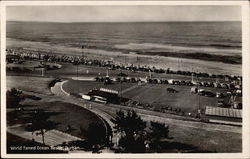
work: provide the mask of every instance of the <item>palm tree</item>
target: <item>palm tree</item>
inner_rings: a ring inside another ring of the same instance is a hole
[[[50,113],[46,112],[43,110],[34,110],[36,111],[32,112],[30,119],[31,117],[31,126],[30,124],[27,128],[28,131],[32,131],[32,135],[34,132],[35,131],[40,131],[40,133],[42,136],[42,143],[45,144],[45,133],[46,131],[54,128],[55,124],[56,123],[52,123],[54,122],[48,120],[50,116]]]

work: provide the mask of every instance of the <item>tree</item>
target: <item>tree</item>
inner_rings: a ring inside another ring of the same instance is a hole
[[[114,128],[118,131],[120,132],[124,131],[125,123],[125,113],[124,112],[120,110],[121,111],[116,112],[116,116],[115,119],[111,119],[111,121],[115,124]]]
[[[20,103],[22,99],[20,95],[22,94],[22,92],[14,88],[11,88],[13,89],[7,91],[6,94],[6,98],[7,104],[6,102],[7,108],[18,108],[22,105],[18,104]]]
[[[151,149],[155,149],[157,150],[161,149],[160,144],[161,140],[165,138],[169,138],[169,127],[162,123],[155,122],[151,121],[150,123],[150,127],[148,133],[147,132],[149,143],[150,141],[150,145]]]
[[[105,143],[106,139],[106,135],[105,131],[106,131],[105,127],[100,123],[91,123],[88,128],[86,132],[85,131],[86,140],[89,146],[93,148],[93,151],[102,144]]]
[[[143,132],[145,127],[146,127],[146,122],[143,121],[140,116],[138,116],[136,112],[132,110],[133,111],[127,111],[127,114],[126,114],[121,110],[116,113],[116,118],[114,119],[112,119],[112,121],[115,125],[115,127],[114,128],[121,132],[125,132],[126,135],[131,134]]]
[[[126,152],[132,152],[134,153],[143,152],[145,151],[145,147],[144,143],[145,139],[144,138],[145,132],[144,130],[146,126],[146,122],[145,122],[139,117],[135,111],[128,111],[126,114],[121,110],[116,113],[116,118],[113,120],[112,121],[115,125],[115,127],[114,128],[119,132],[124,134],[125,135],[121,137],[119,142],[119,146]]]
[[[115,124],[114,128],[121,134],[122,134],[120,139],[119,141],[119,145],[123,152],[124,151],[130,153],[138,153],[145,152],[146,150],[146,145],[148,149],[149,147],[149,151],[153,152],[157,151],[161,149],[161,143],[163,139],[169,138],[169,127],[164,124],[156,122],[151,121],[150,123],[150,127],[146,127],[146,122],[142,120],[140,116],[134,111],[128,111],[126,114],[125,112],[120,110],[121,111],[116,112],[116,116],[114,120],[111,121]]]
[[[125,152],[132,153],[141,153],[145,152],[145,139],[144,134],[136,133],[133,134],[135,135],[129,134],[121,137],[121,138],[119,142],[119,144]]]
[[[31,124],[26,127],[26,128],[28,131],[32,131],[33,134],[35,130],[36,131],[40,131],[40,133],[42,136],[42,143],[45,144],[45,133],[46,131],[54,128],[55,124],[56,123],[52,123],[54,122],[48,120],[50,116],[50,113],[46,112],[43,110],[35,110],[31,115]]]

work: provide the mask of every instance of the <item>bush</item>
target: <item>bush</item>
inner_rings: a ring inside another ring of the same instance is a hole
[[[57,79],[59,78],[53,80],[49,83],[49,87],[54,87],[54,86],[57,82],[61,82],[61,79]]]

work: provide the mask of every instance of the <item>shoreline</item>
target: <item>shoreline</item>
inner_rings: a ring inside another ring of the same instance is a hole
[[[170,68],[174,70],[193,71],[192,70],[199,72],[213,73],[217,73],[231,75],[242,75],[242,64],[229,64],[216,61],[206,61],[198,59],[194,59],[190,54],[189,58],[185,58],[165,56],[154,55],[154,56],[131,53],[127,54],[122,52],[116,51],[110,51],[94,49],[84,49],[84,56],[90,58],[94,58],[106,60],[112,60],[118,63],[125,63],[129,64],[153,66],[157,68]],[[74,55],[82,55],[82,51],[81,48],[77,48],[68,46],[56,45],[44,42],[23,41],[11,38],[7,38],[7,48],[21,48],[36,52],[42,52],[58,54]]]

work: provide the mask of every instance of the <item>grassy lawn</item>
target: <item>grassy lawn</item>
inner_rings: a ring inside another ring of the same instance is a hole
[[[16,88],[25,91],[39,93],[43,94],[47,94],[47,95],[51,94],[50,90],[48,86],[49,84],[54,78],[47,78],[39,77],[21,76],[7,76],[6,79],[6,85],[7,89]]]
[[[21,67],[19,68],[24,67],[30,67],[30,68],[39,66],[40,62],[38,61],[25,61],[21,64],[10,63],[6,65],[8,66],[6,67]]]
[[[170,131],[170,136],[173,137],[172,142],[177,142],[189,144],[196,147],[201,150],[205,150],[211,152],[221,152],[219,153],[227,152],[234,153],[238,152],[242,152],[242,135],[237,133],[230,132],[214,131],[208,131],[203,129],[182,127],[174,125],[170,125],[169,129]]]
[[[175,108],[182,108],[180,109],[186,112],[191,112],[197,110],[199,107],[199,99],[200,101],[200,106],[201,108],[205,108],[205,106],[217,106],[217,103],[218,99],[214,97],[211,97],[199,96],[196,94],[190,93],[191,87],[192,86],[188,86],[166,85],[162,85],[148,84],[144,86],[140,86],[127,92],[122,96],[124,96],[133,100],[154,105],[160,107],[160,106],[164,107],[169,106]],[[225,94],[226,90],[225,89],[209,88],[205,88],[203,89],[208,89],[214,92],[224,92]],[[168,88],[173,88],[179,92],[177,93],[169,93],[165,90]]]
[[[67,132],[68,133],[74,136],[81,137],[81,133],[80,128],[81,127],[86,130],[87,130],[88,127],[90,123],[98,123],[103,124],[103,123],[98,116],[97,116],[93,113],[85,109],[73,104],[57,101],[53,101],[55,102],[37,102],[37,104],[33,105],[25,105],[24,108],[24,113],[35,109],[42,109],[44,110],[52,113],[50,116],[49,120],[55,123],[56,124],[55,129],[60,130],[58,131],[66,132],[67,130],[67,126],[70,125],[71,127],[71,131]]]
[[[196,111],[199,107],[199,102],[202,110],[206,106],[217,106],[218,98],[212,97],[199,96],[196,94],[190,93],[191,86],[180,86],[176,85],[158,84],[147,84],[142,86],[137,86],[123,93],[122,96],[131,99],[135,101],[139,101],[141,103],[153,105],[159,108],[168,106],[174,108],[181,108],[182,111],[188,112],[192,112]],[[74,93],[86,93],[90,90],[94,88],[107,88],[120,91],[119,83],[109,84],[111,85],[105,85],[101,82],[80,81],[74,80],[70,80],[63,85],[63,89],[67,92]],[[130,83],[122,83],[122,90],[125,90],[134,86],[138,84]],[[214,92],[221,92],[225,93],[227,89],[209,88],[203,88],[208,89]],[[169,93],[165,90],[168,88],[172,88],[176,89],[179,93]]]

